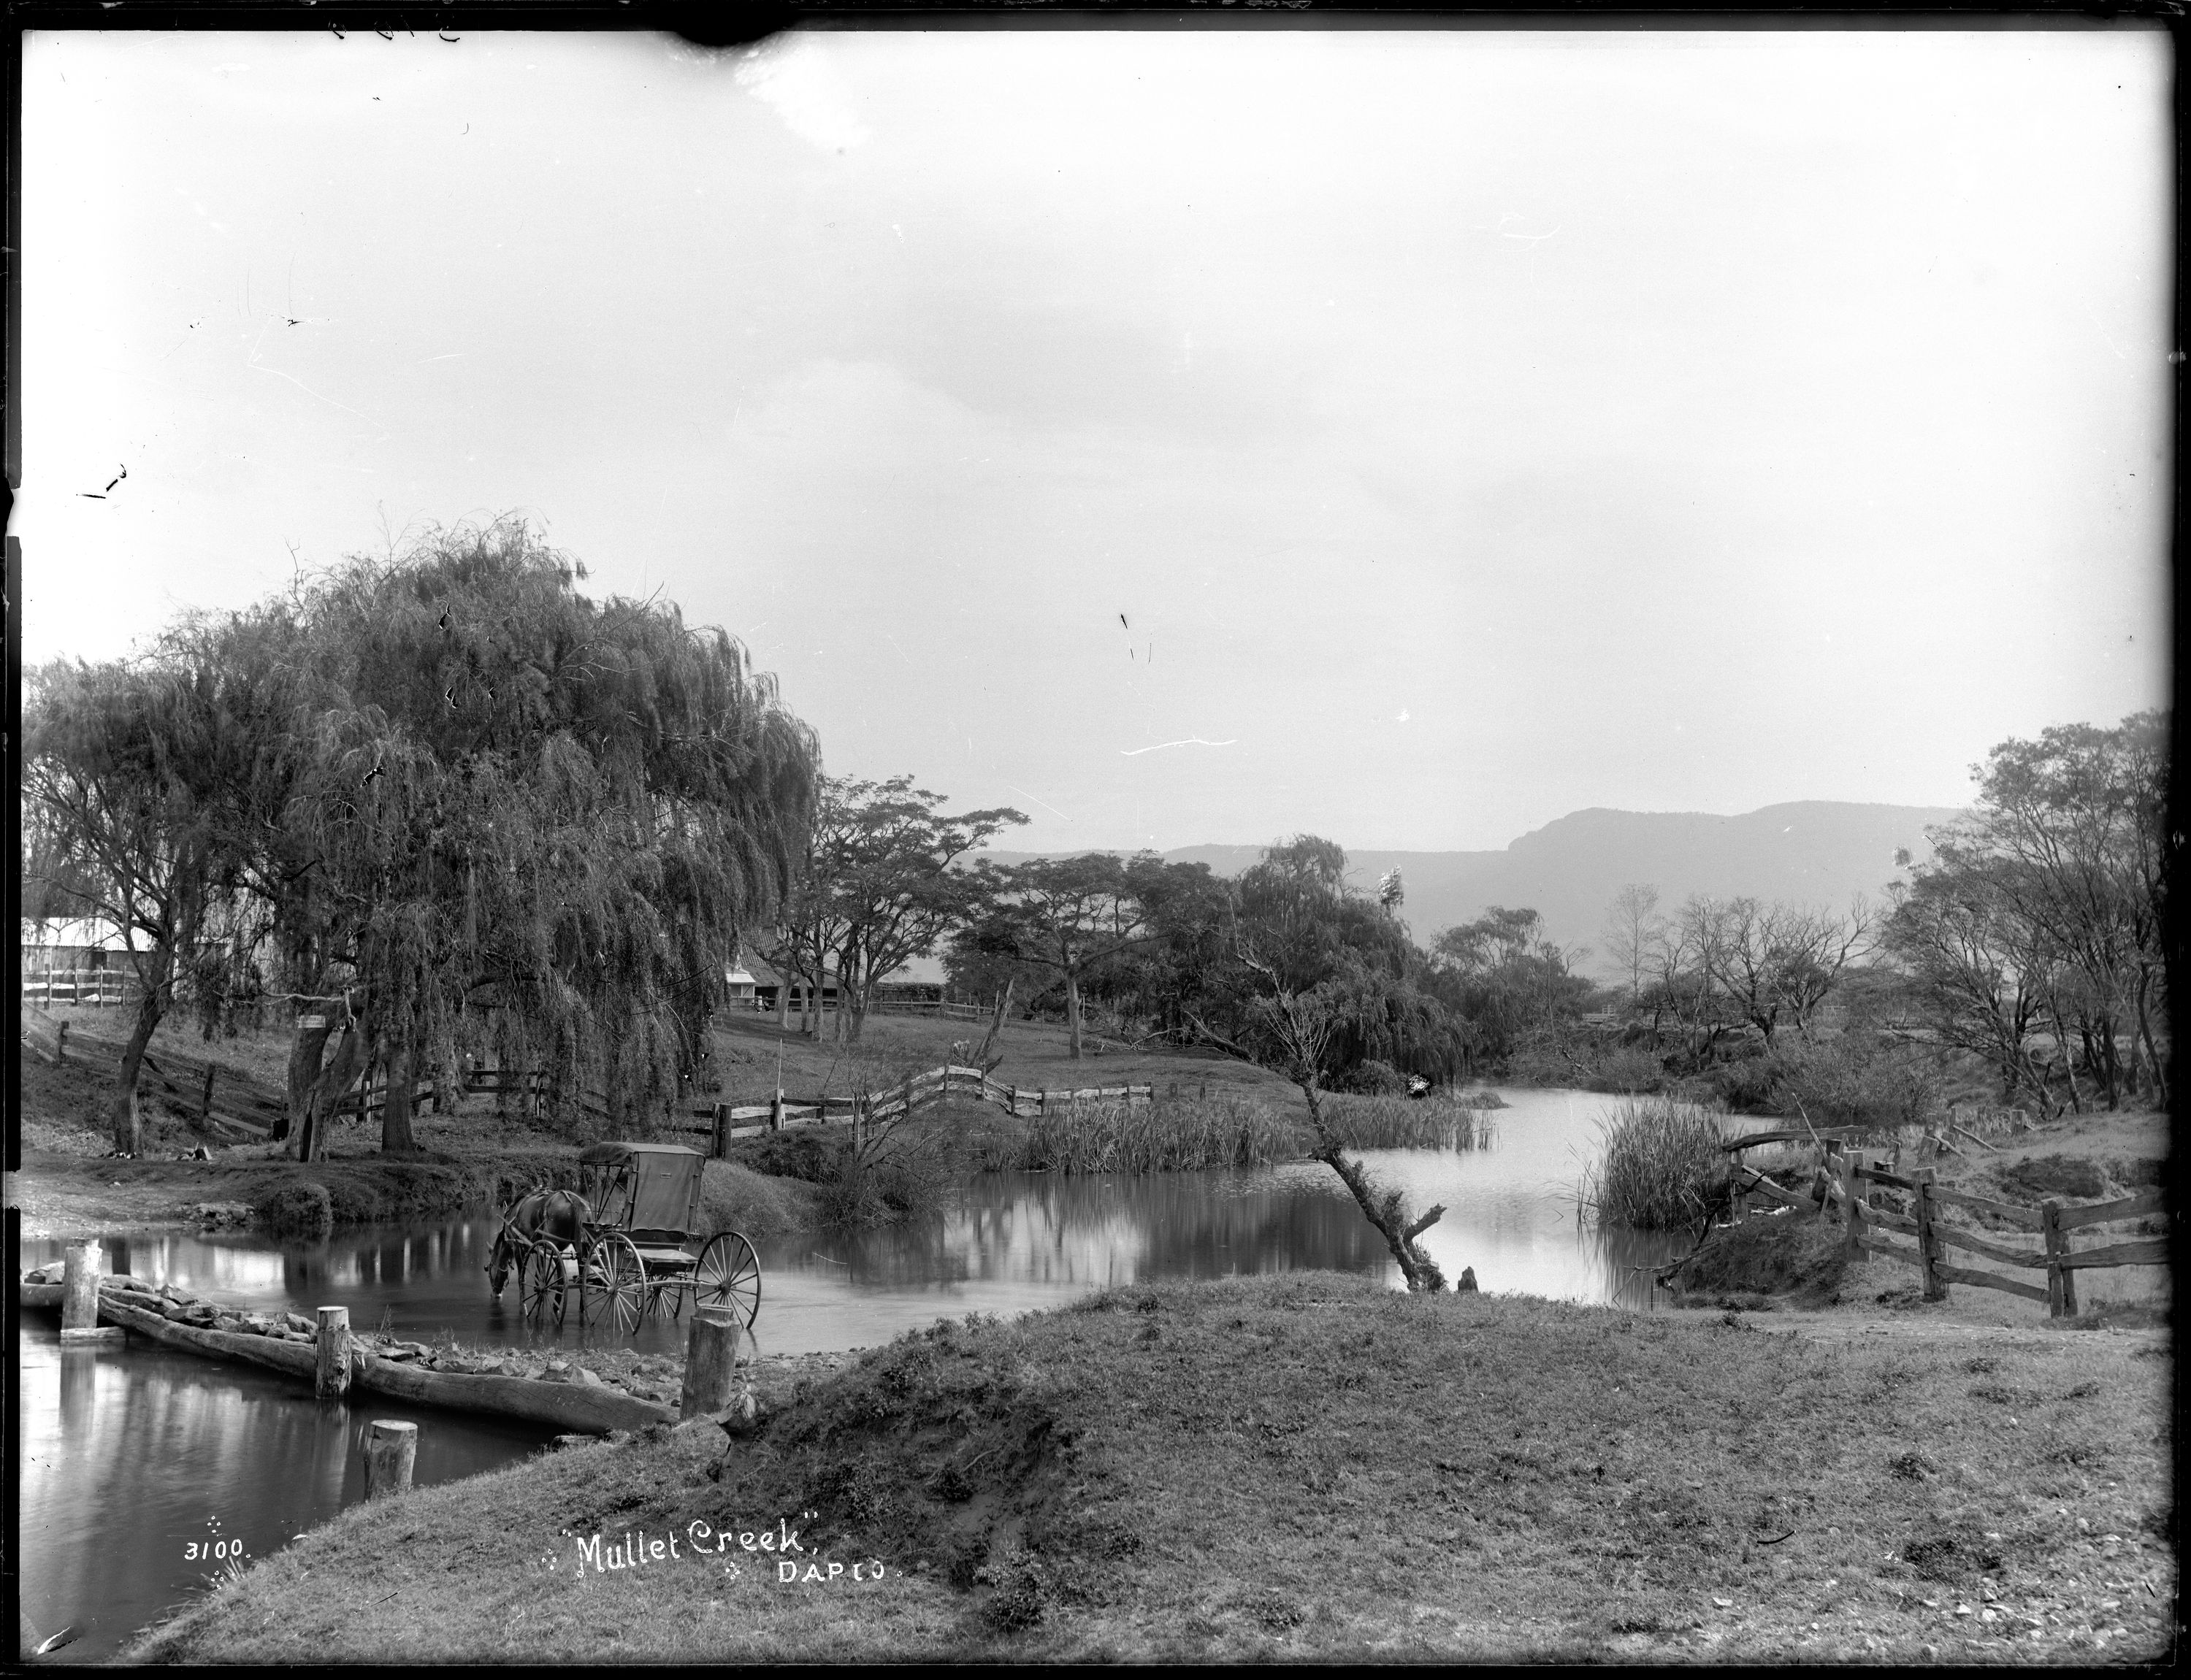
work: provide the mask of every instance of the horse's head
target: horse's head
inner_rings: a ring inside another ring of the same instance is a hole
[[[498,1297],[515,1268],[524,1244],[539,1228],[542,1207],[547,1198],[545,1183],[537,1183],[533,1189],[499,1215],[498,1229],[486,1269],[492,1293]]]
[[[509,1280],[515,1263],[515,1254],[506,1223],[498,1231],[491,1246],[490,1256],[486,1268],[492,1293],[498,1297]]]

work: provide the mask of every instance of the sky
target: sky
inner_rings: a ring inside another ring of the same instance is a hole
[[[1024,851],[1261,843],[1311,831],[1357,849],[1487,849],[1580,807],[1736,813],[1796,798],[1959,805],[1990,746],[2063,722],[2108,722],[2167,700],[2173,62],[2163,32],[2126,27],[2038,31],[834,31],[714,52],[656,35],[32,33],[24,52],[23,658],[118,658],[185,609],[239,607],[346,554],[398,553],[430,527],[518,514],[589,568],[590,593],[660,597],[738,637],[820,737],[830,774],[913,776],[961,809],[1010,804],[1033,820],[999,843]]]

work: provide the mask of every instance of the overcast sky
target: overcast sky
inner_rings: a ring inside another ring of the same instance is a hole
[[[524,512],[610,593],[663,594],[743,639],[843,775],[912,774],[959,805],[1012,803],[1036,820],[1004,843],[1025,849],[1258,842],[1311,830],[1355,848],[1493,848],[1577,807],[1734,813],[1798,797],[1953,805],[1990,745],[2061,722],[2113,720],[2165,699],[2172,62],[2161,32],[2032,33],[835,32],[715,54],[653,36],[36,34],[24,57],[25,658],[117,656],[184,606],[240,606],[308,565],[401,542],[424,525]]]

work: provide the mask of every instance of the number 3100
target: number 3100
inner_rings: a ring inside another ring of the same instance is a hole
[[[245,1555],[242,1541],[236,1540],[224,1540],[211,1542],[193,1541],[186,1543],[186,1560],[196,1560],[203,1558],[221,1559]]]

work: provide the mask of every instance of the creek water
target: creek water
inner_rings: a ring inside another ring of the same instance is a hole
[[[322,1410],[302,1386],[270,1373],[132,1342],[125,1352],[61,1352],[50,1314],[22,1319],[20,1439],[24,1608],[44,1634],[70,1622],[86,1631],[61,1659],[111,1657],[139,1627],[201,1587],[223,1562],[190,1550],[223,1539],[259,1558],[363,1496],[357,1436],[368,1416],[419,1421],[418,1484],[488,1470],[538,1449],[550,1432],[381,1400]],[[986,1173],[965,1183],[945,1212],[919,1225],[758,1240],[764,1291],[754,1335],[763,1354],[839,1350],[874,1344],[942,1317],[1050,1308],[1106,1286],[1315,1269],[1361,1272],[1402,1286],[1392,1260],[1328,1167],[1306,1162],[1270,1169],[1109,1178]],[[1511,1090],[1483,1146],[1471,1149],[1368,1151],[1364,1161],[1420,1209],[1447,1207],[1424,1241],[1451,1280],[1472,1267],[1481,1289],[1651,1308],[1650,1269],[1679,1251],[1680,1237],[1596,1231],[1576,1220],[1570,1197],[1609,1098],[1573,1090]],[[514,1284],[492,1297],[483,1271],[496,1221],[485,1209],[425,1223],[344,1231],[325,1245],[284,1247],[242,1235],[151,1234],[107,1240],[107,1267],[259,1310],[346,1305],[354,1327],[495,1345],[574,1345],[580,1330],[526,1325]],[[651,1317],[625,1345],[674,1353],[683,1326]],[[60,1258],[60,1243],[25,1243],[19,1267]]]

